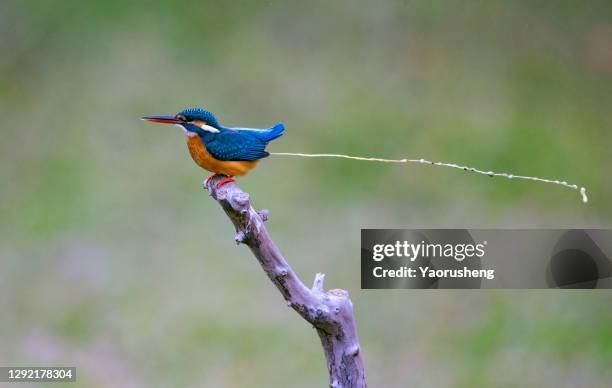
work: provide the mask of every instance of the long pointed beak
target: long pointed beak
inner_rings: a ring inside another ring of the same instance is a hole
[[[140,118],[144,121],[145,121],[164,124],[176,124],[180,123],[180,120],[176,119],[175,116],[171,115],[161,115],[157,116],[147,116]]]

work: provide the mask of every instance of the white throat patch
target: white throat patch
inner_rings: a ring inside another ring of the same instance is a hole
[[[173,124],[176,126],[180,128],[186,136],[191,136],[189,135],[193,132],[188,131],[185,127],[180,124]]]

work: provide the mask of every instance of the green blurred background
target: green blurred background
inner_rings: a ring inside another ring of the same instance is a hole
[[[78,368],[78,387],[326,387],[327,373],[316,333],[285,305],[246,247],[235,247],[231,223],[199,186],[206,175],[190,160],[180,130],[139,122],[141,115],[174,113],[185,107],[206,106],[226,125],[264,127],[283,120],[288,132],[269,147],[272,152],[330,152],[394,158],[413,157],[458,162],[493,170],[563,179],[588,187],[591,201],[583,206],[577,192],[551,185],[495,179],[420,165],[399,166],[341,160],[270,157],[240,182],[258,208],[270,208],[269,228],[279,247],[304,281],[310,282],[315,272],[326,272],[328,287],[347,289],[353,298],[370,387],[605,387],[612,380],[612,295],[605,291],[361,291],[359,283],[360,228],[427,227],[610,227],[612,216],[612,4],[608,1],[462,1],[312,2],[88,1],[41,1],[3,0],[0,9],[0,365],[72,365]]]

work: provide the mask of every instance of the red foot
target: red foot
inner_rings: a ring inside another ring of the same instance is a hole
[[[218,173],[217,175],[216,173],[211,175],[204,181],[203,186],[206,188],[208,188],[208,185],[211,179],[218,175]]]
[[[227,183],[233,182],[235,181],[231,178],[233,177],[225,177],[217,182],[215,186],[215,189],[217,189],[223,185]]]

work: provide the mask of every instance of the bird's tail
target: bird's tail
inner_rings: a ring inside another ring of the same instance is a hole
[[[266,131],[264,132],[263,137],[266,142],[270,142],[270,141],[274,140],[283,135],[285,128],[283,123],[277,123]]]

